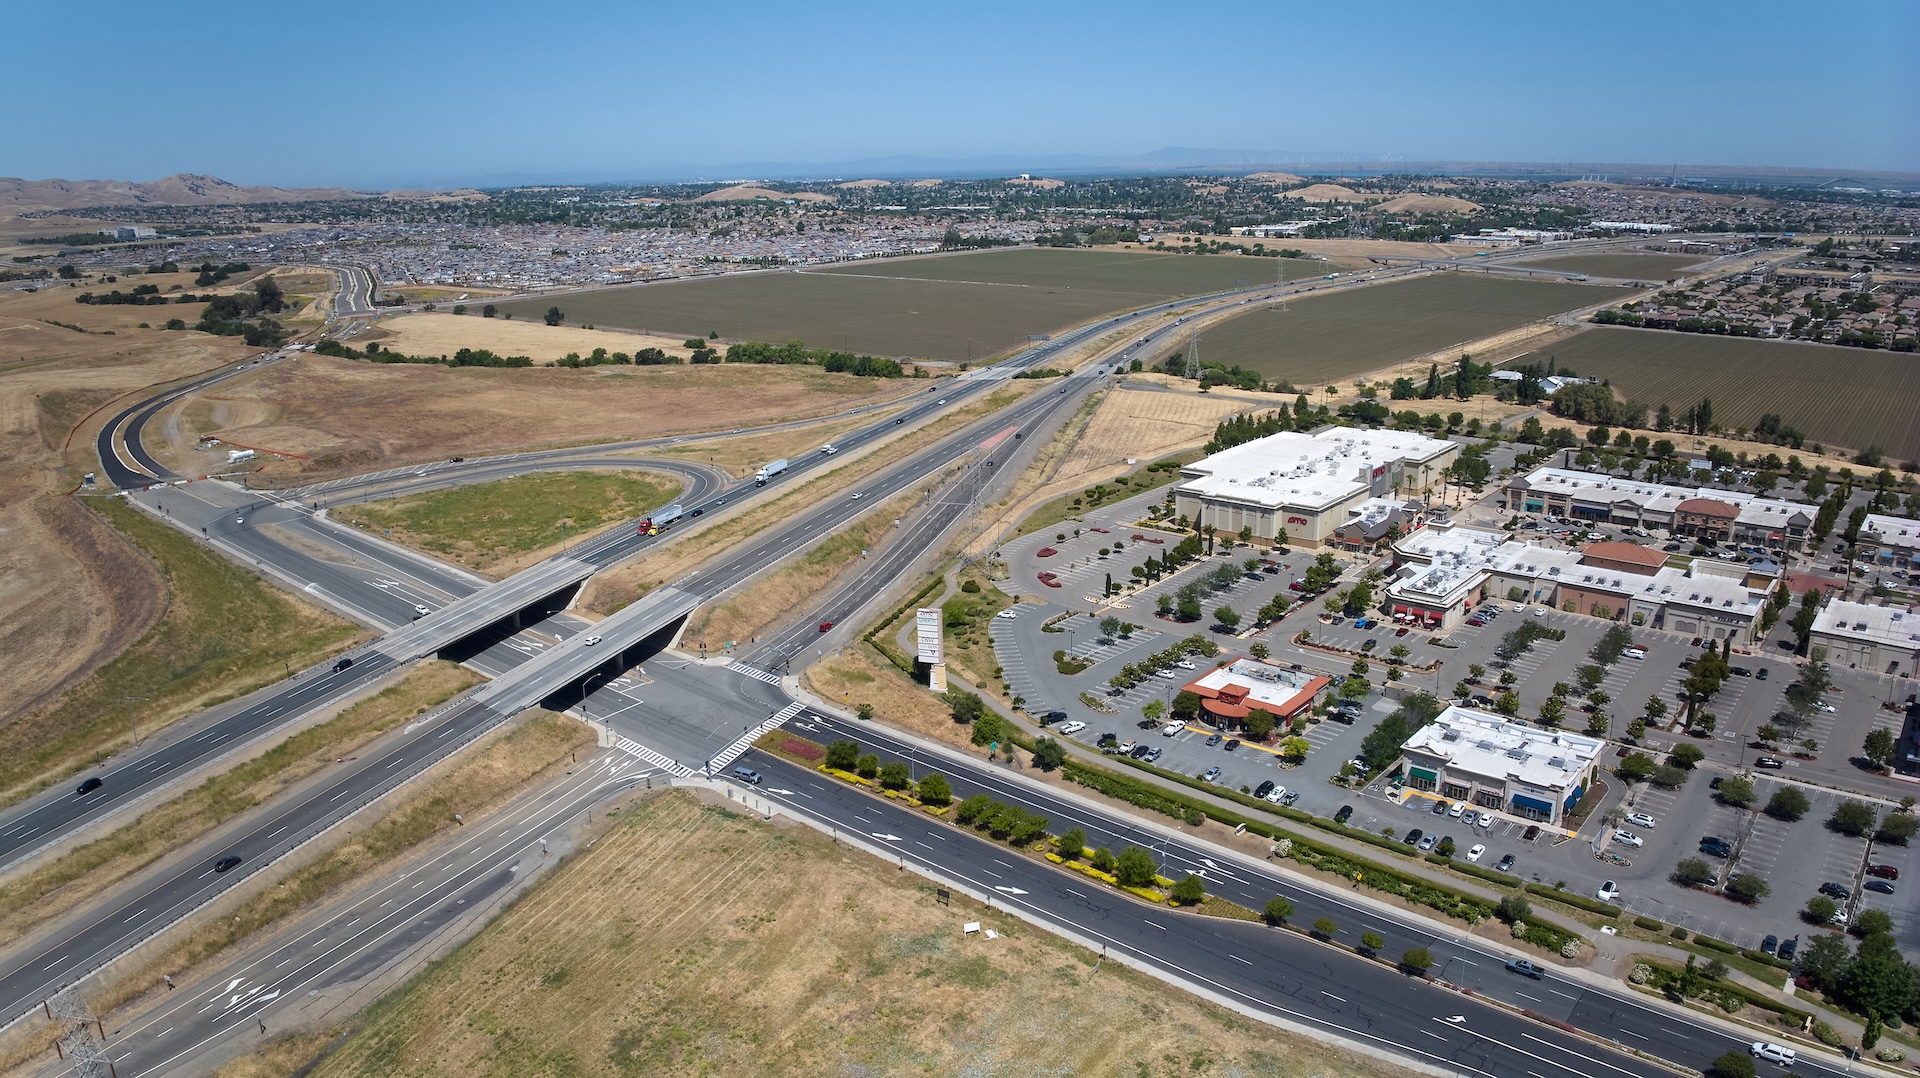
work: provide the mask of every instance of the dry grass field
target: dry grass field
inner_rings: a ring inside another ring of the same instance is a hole
[[[727,338],[781,341],[798,338],[818,347],[959,362],[980,360],[1023,346],[1029,335],[1046,334],[1106,314],[1178,297],[1232,288],[1239,280],[1270,281],[1275,270],[1271,260],[1222,256],[1183,256],[1156,252],[1024,249],[904,259],[885,259],[807,272],[765,273],[642,285],[503,303],[501,308],[537,321],[550,306],[559,305],[569,322],[624,327],[679,337],[716,332]]]
[[[1594,253],[1544,258],[1525,262],[1525,266],[1589,274],[1596,277],[1638,280],[1652,282],[1665,281],[1680,275],[1680,271],[1701,261],[1698,256],[1651,253]]]
[[[538,363],[556,360],[572,352],[586,357],[596,348],[631,354],[642,348],[655,347],[683,360],[690,354],[681,337],[665,337],[564,326],[549,327],[538,319],[480,318],[477,305],[470,305],[473,311],[465,316],[446,313],[413,313],[380,322],[379,327],[388,336],[381,340],[382,345],[410,355],[450,355],[462,348],[484,348],[505,356],[528,356]]]
[[[694,1075],[790,1078],[859,1074],[1005,1075],[1370,1076],[1402,1072],[1241,1018],[1110,963],[1094,971],[1094,955],[997,913],[935,904],[930,886],[796,825],[768,825],[679,791],[646,801],[473,940],[366,1015],[357,1031],[311,1071],[318,1078],[357,1076]],[[980,919],[1001,938],[961,937],[961,922]]]
[[[1503,332],[1533,321],[1624,295],[1626,290],[1589,285],[1496,279],[1467,274],[1442,274],[1291,300],[1286,310],[1262,308],[1210,327],[1200,338],[1203,360],[1237,364],[1306,387],[1333,383],[1413,357]]]
[[[1219,421],[1240,412],[1260,410],[1261,405],[1236,395],[1199,393],[1193,391],[1117,389],[1106,396],[1054,477],[1055,482],[1071,485],[1106,478],[1129,470],[1128,458],[1144,463],[1210,440]]]
[[[1543,350],[1582,375],[1608,378],[1619,395],[1656,407],[1663,402],[1678,410],[1707,397],[1712,399],[1716,419],[1724,425],[1751,428],[1764,413],[1775,413],[1814,440],[1859,450],[1875,444],[1896,461],[1920,459],[1920,361],[1909,355],[1814,344],[1716,337],[1663,331],[1594,327]]]
[[[306,354],[295,361],[275,364],[182,404],[184,422],[170,426],[172,460],[184,462],[205,459],[191,448],[200,434],[214,433],[229,441],[294,456],[268,463],[261,474],[267,480],[296,481],[314,475],[385,467],[400,462],[515,449],[690,433],[825,415],[906,393],[914,386],[906,382],[829,373],[817,368],[746,365],[495,369],[370,363]]]
[[[191,288],[192,275],[152,275],[110,284],[93,280],[49,286],[37,292],[0,291],[0,652],[9,658],[0,677],[0,725],[43,705],[58,687],[80,679],[139,638],[160,614],[165,595],[161,578],[95,515],[66,496],[84,472],[96,470],[90,436],[116,401],[131,402],[140,389],[214,369],[253,353],[236,339],[138,328],[140,321],[154,322],[156,307],[79,305],[73,299],[82,291],[127,288],[136,280],[170,290],[174,283]],[[198,305],[168,305],[163,317],[198,318]],[[82,327],[87,333],[53,324],[54,320]]]

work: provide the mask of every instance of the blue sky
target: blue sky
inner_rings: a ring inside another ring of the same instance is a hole
[[[0,172],[25,177],[152,179],[172,172],[203,172],[244,183],[371,186],[730,174],[727,166],[752,162],[819,163],[904,155],[949,159],[1131,156],[1170,146],[1329,154],[1360,160],[1676,162],[1920,171],[1920,2],[1889,0],[1438,3],[758,3],[387,3],[142,5],[78,2],[0,8],[13,92],[0,124]]]

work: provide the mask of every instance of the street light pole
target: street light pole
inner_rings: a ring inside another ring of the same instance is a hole
[[[142,696],[128,695],[122,698],[127,707],[130,730],[132,738],[132,746],[138,748],[139,740],[134,715],[133,702],[148,702],[149,698]]]

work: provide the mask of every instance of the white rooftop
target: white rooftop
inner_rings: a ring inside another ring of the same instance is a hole
[[[1920,521],[1901,517],[1881,514],[1869,514],[1861,528],[1863,541],[1877,542],[1880,546],[1911,551],[1920,548]]]
[[[1818,509],[1811,505],[1716,488],[1690,488],[1623,478],[1579,470],[1541,467],[1525,476],[1526,489],[1563,494],[1590,502],[1605,504],[1629,503],[1651,512],[1669,514],[1682,502],[1698,498],[1717,500],[1736,507],[1740,523],[1756,526],[1783,527],[1798,513],[1809,525]]]
[[[1231,685],[1246,689],[1245,706],[1262,708],[1277,716],[1290,713],[1302,692],[1307,690],[1316,675],[1288,669],[1249,658],[1243,658],[1212,670],[1188,684],[1217,692]]]
[[[1880,606],[1836,599],[1826,602],[1817,616],[1812,633],[1837,636],[1909,651],[1920,650],[1920,613],[1901,607]]]
[[[1178,487],[1181,492],[1275,508],[1290,506],[1319,510],[1369,489],[1371,471],[1402,461],[1418,464],[1455,448],[1452,443],[1412,432],[1334,427],[1312,434],[1281,432],[1234,446],[1182,468],[1189,479]]]
[[[1604,741],[1582,735],[1520,725],[1491,712],[1453,705],[1408,738],[1405,749],[1445,759],[1450,766],[1477,775],[1506,778],[1546,790],[1563,791],[1573,786],[1604,749]]]
[[[1467,527],[1427,527],[1404,540],[1395,547],[1404,555],[1429,562],[1424,566],[1407,570],[1387,588],[1391,597],[1417,602],[1451,605],[1462,590],[1473,586],[1490,571],[1561,581],[1580,560],[1578,551],[1553,549],[1508,539],[1507,533]]]

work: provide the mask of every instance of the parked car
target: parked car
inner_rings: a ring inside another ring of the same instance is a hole
[[[1517,859],[1515,855],[1507,854],[1500,859],[1494,867],[1496,871],[1505,872],[1511,871]]]
[[[1410,628],[1406,626],[1401,626],[1396,630],[1395,635],[1397,637],[1403,637],[1408,635],[1410,631]]]
[[[1417,848],[1422,851],[1427,851],[1432,849],[1437,843],[1439,837],[1435,834],[1428,834],[1418,841]]]
[[[1863,885],[1864,889],[1890,895],[1895,893],[1896,885],[1888,880],[1875,878],[1866,881]]]
[[[1536,824],[1528,826],[1523,833],[1522,839],[1525,841],[1531,842],[1538,838],[1541,828]]]
[[[1240,739],[1229,739],[1222,747],[1223,751],[1228,752],[1235,751],[1241,744]]]
[[[1898,880],[1901,871],[1893,865],[1875,864],[1869,866],[1866,870],[1867,875],[1892,880]]]
[[[1077,720],[1062,723],[1058,728],[1059,733],[1069,735],[1076,733],[1086,728],[1087,724],[1083,721]]]
[[[1627,822],[1646,829],[1654,829],[1657,825],[1654,817],[1644,813],[1635,812],[1628,814],[1626,818]]]
[[[1185,728],[1185,723],[1180,720],[1174,720],[1165,724],[1161,731],[1162,736],[1169,737],[1175,736],[1182,732]]]
[[[1208,747],[1212,747],[1219,744],[1223,739],[1223,735],[1217,732],[1215,732],[1206,739],[1204,744]]]
[[[1378,644],[1377,638],[1368,638],[1363,643],[1361,647],[1361,651],[1372,651]]]
[[[1336,813],[1333,818],[1335,822],[1345,824],[1354,812],[1354,808],[1350,805],[1343,805]]]
[[[1709,836],[1702,839],[1699,844],[1699,851],[1708,855],[1727,859],[1731,854],[1731,846],[1723,839]]]
[[[1466,857],[1471,862],[1478,862],[1483,854],[1487,851],[1484,844],[1476,844],[1467,851]]]
[[[1267,798],[1270,793],[1277,788],[1277,784],[1271,780],[1265,780],[1253,789],[1253,796],[1264,799]]]
[[[1466,810],[1464,803],[1452,803],[1447,810],[1449,818],[1460,819]]]
[[[1788,938],[1780,944],[1777,956],[1784,960],[1792,960],[1797,949],[1798,936]]]
[[[1212,783],[1217,782],[1222,772],[1220,767],[1216,766],[1208,769],[1201,777],[1203,782]]]
[[[1443,800],[1437,800],[1431,805],[1430,812],[1434,815],[1444,815],[1450,806],[1450,802]]]
[[[1633,848],[1640,848],[1644,846],[1644,840],[1633,832],[1622,829],[1613,832],[1612,838],[1614,842]]]
[[[1778,950],[1779,942],[1777,935],[1769,934],[1763,938],[1760,949],[1763,953],[1769,955],[1776,955]]]
[[[1142,758],[1143,762],[1150,763],[1156,762],[1161,757],[1163,750],[1157,746],[1149,746]]]
[[[1284,786],[1275,785],[1267,794],[1263,795],[1265,800],[1271,803],[1290,803],[1289,797],[1297,797],[1297,793],[1288,791]]]
[[[1596,897],[1602,901],[1611,902],[1616,901],[1621,893],[1616,881],[1608,880],[1596,891]]]
[[[1776,757],[1762,755],[1756,758],[1754,762],[1755,767],[1766,769],[1783,769],[1785,765],[1783,760]]]
[[[1298,799],[1300,795],[1298,790],[1289,790],[1280,797],[1280,803],[1284,806],[1292,806]]]
[[[1425,833],[1422,829],[1414,828],[1407,832],[1402,840],[1410,845],[1416,845],[1421,841]]]
[[[1821,884],[1818,889],[1819,893],[1838,900],[1844,900],[1850,897],[1850,889],[1844,885],[1833,881],[1828,881]]]

